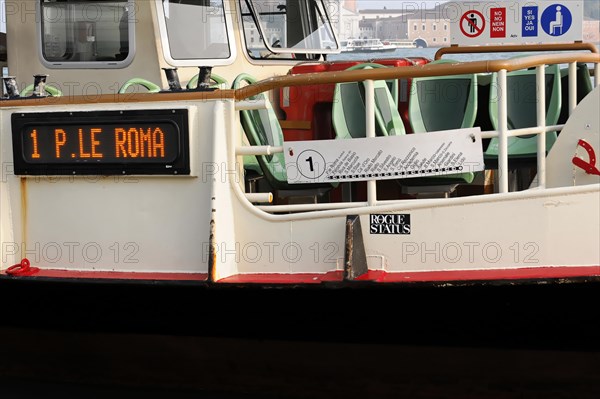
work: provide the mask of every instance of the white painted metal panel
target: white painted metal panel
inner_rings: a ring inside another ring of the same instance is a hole
[[[1,161],[6,167],[2,182],[2,205],[1,212],[3,256],[2,265],[10,265],[28,256],[32,263],[43,268],[132,272],[206,272],[208,259],[203,250],[208,245],[210,228],[211,190],[216,164],[212,158],[212,145],[215,134],[214,107],[218,102],[206,102],[189,103],[108,104],[104,109],[148,109],[187,108],[189,112],[191,176],[96,176],[58,177],[54,176],[20,177],[11,173],[12,149],[10,114],[18,109],[2,109]],[[59,106],[35,107],[38,112],[62,111]],[[97,105],[73,106],[72,111],[83,111],[97,109]]]
[[[600,183],[600,175],[590,173],[574,164],[573,160],[576,156],[596,169],[600,169],[600,112],[600,88],[596,87],[593,92],[584,98],[567,121],[557,140],[548,155],[547,162],[547,187],[564,187]],[[592,148],[590,153],[579,144],[582,139]]]

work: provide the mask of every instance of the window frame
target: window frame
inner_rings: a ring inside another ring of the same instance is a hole
[[[324,15],[326,21],[329,25],[332,37],[338,49],[325,49],[321,48],[317,49],[302,49],[284,48],[272,47],[268,41],[263,40],[266,49],[274,54],[297,54],[316,55],[337,54],[341,54],[341,47],[340,42],[335,31],[334,26],[329,15],[327,6],[323,0],[313,0],[315,1],[319,1],[325,13]],[[259,15],[255,7],[253,0],[248,0],[249,12],[251,13],[260,37],[264,38],[265,36],[262,24],[260,18],[256,19]],[[239,16],[241,25],[240,30],[246,45],[246,36],[244,30],[242,18],[242,3],[247,0],[239,0],[238,2]],[[304,24],[308,23],[307,21],[303,21]]]
[[[38,49],[38,55],[42,65],[50,69],[120,69],[125,68],[131,64],[135,58],[136,48],[136,40],[135,27],[136,23],[135,14],[136,7],[135,0],[127,0],[124,2],[128,8],[128,41],[129,51],[127,56],[124,60],[114,61],[50,61],[45,58],[44,50],[44,42],[43,37],[44,33],[43,20],[43,6],[44,0],[39,0],[35,2],[36,12],[36,29]]]
[[[170,65],[176,67],[197,67],[203,63],[212,66],[225,66],[233,64],[237,57],[237,49],[234,32],[232,14],[229,5],[229,1],[222,0],[225,23],[226,34],[229,46],[230,54],[228,58],[204,58],[182,59],[174,59],[171,54],[171,50],[167,30],[163,5],[163,0],[154,0],[159,29],[159,33],[164,60]]]

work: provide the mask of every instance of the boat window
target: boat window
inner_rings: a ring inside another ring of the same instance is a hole
[[[242,18],[245,38],[249,55],[253,58],[269,58],[276,54],[278,58],[311,58],[315,54],[339,53],[340,49],[324,4],[322,0],[240,0]],[[301,54],[308,54],[309,56],[297,56]]]
[[[227,64],[226,60],[232,59],[234,55],[230,45],[231,39],[230,19],[226,14],[223,0],[156,0],[162,13],[159,19],[164,55],[168,62],[177,66],[191,66],[198,65],[197,60],[213,60],[210,65]]]
[[[134,18],[133,14],[134,6],[133,0],[96,0],[88,1],[64,0],[59,2],[54,0],[41,0],[39,10],[41,25],[41,56],[43,64],[50,68],[121,68],[127,65],[132,61],[134,54]]]

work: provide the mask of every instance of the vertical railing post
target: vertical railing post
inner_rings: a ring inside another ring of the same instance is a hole
[[[577,105],[577,64],[578,63],[574,62],[569,64],[569,73],[568,77],[569,87],[569,91],[568,95],[569,101],[568,107],[569,112],[568,115],[570,116],[576,107]]]
[[[546,126],[546,96],[545,65],[536,66],[536,100],[537,126],[543,132],[537,135],[537,165],[538,187],[545,187],[546,181],[546,137],[547,133],[545,132]]]
[[[364,81],[365,91],[365,105],[366,135],[367,138],[372,138],[376,137],[375,124],[375,92],[373,79]],[[373,206],[376,205],[377,199],[377,195],[376,180],[371,180],[367,182],[367,198],[369,206]]]
[[[499,192],[504,194],[508,192],[508,140],[507,102],[508,95],[507,90],[507,71],[503,69],[498,72],[499,95],[498,108],[498,126],[499,130],[498,143],[499,141],[498,158],[499,186]]]

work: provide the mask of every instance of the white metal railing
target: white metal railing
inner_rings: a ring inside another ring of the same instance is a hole
[[[537,126],[517,129],[508,129],[507,69],[498,70],[498,79],[499,93],[505,94],[498,97],[498,130],[482,132],[482,138],[498,138],[499,145],[498,154],[499,193],[508,193],[509,189],[508,142],[508,138],[529,135],[537,135],[537,182],[539,188],[545,188],[546,180],[546,132],[560,132],[565,125],[546,126],[546,111],[545,100],[546,96],[545,73],[546,65],[537,65],[536,70],[536,114]],[[301,212],[335,210],[341,210],[351,208],[398,204],[406,201],[399,200],[387,201],[378,201],[376,180],[367,181],[367,202],[318,203],[312,204],[258,206],[258,208],[268,212]],[[375,93],[373,80],[364,80],[365,94],[366,138],[376,138],[375,115]],[[568,79],[569,85],[568,101],[569,116],[573,112],[577,104],[577,62],[571,62],[568,68]],[[270,155],[284,152],[283,147],[263,146],[236,146],[235,151],[235,156],[250,155]],[[242,110],[261,109],[265,107],[265,101],[238,101],[236,105],[236,110]],[[594,75],[594,86],[600,86],[600,64],[595,64]],[[271,202],[264,199],[273,198],[267,195],[260,197],[261,201],[255,202]]]
[[[537,121],[539,132],[537,139],[537,163],[538,185],[539,187],[544,188],[546,184],[546,135],[545,131],[546,123],[546,100],[545,69],[546,65],[536,66],[536,95]],[[555,79],[560,79],[560,76],[556,76]],[[569,68],[569,73],[572,71]]]
[[[366,94],[365,105],[366,127],[366,138],[376,138],[376,124],[375,111],[376,106],[375,101],[375,95],[374,80],[367,80],[364,85]],[[367,202],[369,206],[373,206],[377,204],[377,189],[376,184],[377,180],[371,180],[367,182]]]

